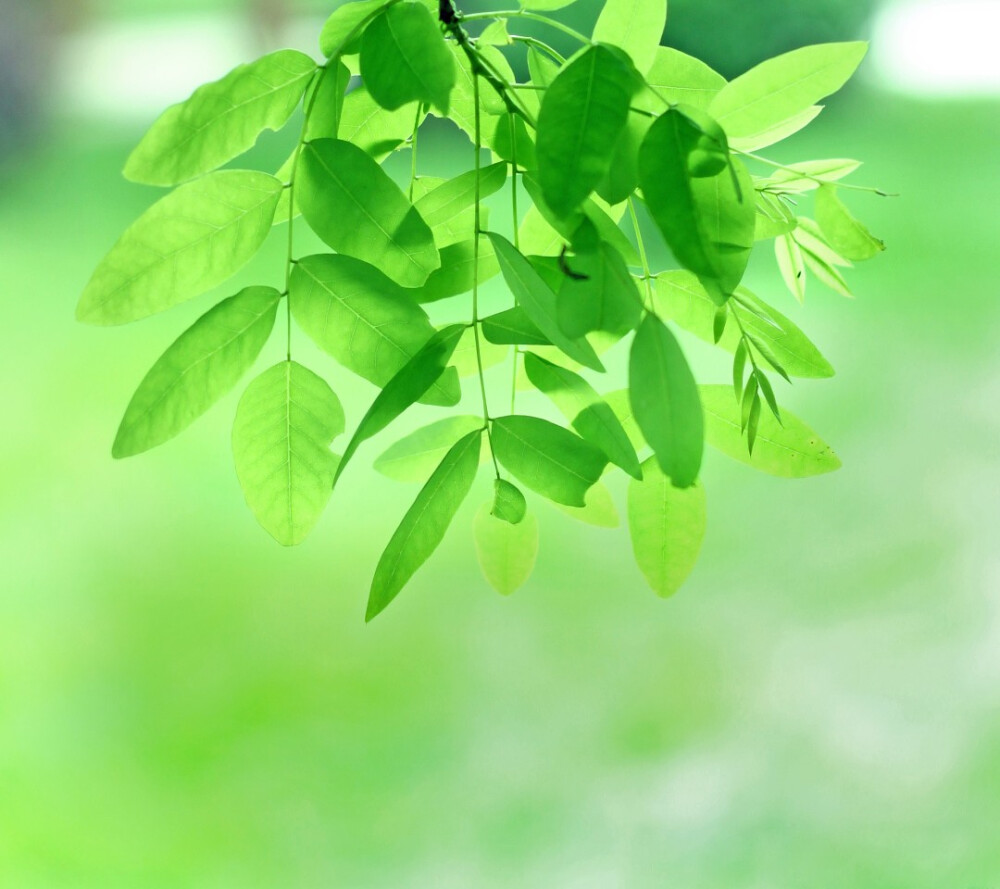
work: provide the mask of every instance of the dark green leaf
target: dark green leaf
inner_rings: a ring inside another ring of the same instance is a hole
[[[367,154],[355,145],[341,140],[323,139],[308,144],[303,152],[299,169],[298,199],[303,215],[317,234],[339,253],[350,255],[375,265],[396,282],[406,287],[417,287],[423,284],[431,272],[440,266],[440,258],[429,227],[386,172]]]
[[[217,286],[237,272],[253,257],[271,230],[275,210],[283,185],[277,178],[260,172],[221,170],[180,187],[153,205],[126,231],[96,269],[78,304],[77,320],[99,325],[121,325],[160,312]]]
[[[654,592],[661,597],[670,597],[682,586],[696,563],[706,531],[706,506],[704,488],[699,484],[681,490],[674,486],[661,470],[654,457],[643,463],[643,480],[630,482],[628,496],[628,515],[630,535],[637,564]]]
[[[502,345],[550,345],[550,341],[531,320],[525,310],[520,305],[482,319],[482,330],[484,337],[491,343]]]
[[[495,419],[492,428],[492,439],[497,459],[517,478],[531,489],[556,502],[571,506],[584,507],[586,491],[599,479],[608,460],[597,448],[565,429],[542,419],[524,416],[508,416]]]
[[[518,524],[524,519],[527,509],[526,501],[522,492],[511,482],[497,478],[494,483],[494,501],[491,514],[502,521],[512,524]]]
[[[449,451],[420,492],[390,540],[378,563],[372,583],[365,620],[371,621],[390,603],[439,545],[458,509],[468,494],[478,469],[482,432],[475,431],[460,439]]]
[[[567,336],[576,339],[590,332],[599,330],[622,336],[635,328],[640,320],[642,301],[634,279],[620,254],[608,244],[602,242],[595,253],[583,253],[563,261],[565,265],[582,278],[561,274],[557,296],[557,316],[560,328]]]
[[[233,429],[232,444],[237,474],[248,504],[262,526],[283,546],[300,544],[312,529],[329,499],[338,459],[329,449],[329,445],[344,429],[344,415],[339,401],[326,382],[296,362],[284,361],[254,379],[240,400]]]
[[[122,458],[138,454],[165,442],[181,432],[232,388],[258,357],[272,330],[281,295],[274,288],[250,287],[223,301],[201,317],[171,345],[149,371],[133,396],[122,420],[113,447],[113,457]]]
[[[629,371],[630,390],[635,419],[665,472],[677,487],[688,487],[696,481],[700,469],[703,450],[703,417],[696,384],[682,352],[674,337],[662,322],[650,314],[640,326],[631,348]]]
[[[426,314],[417,304],[411,293],[393,282],[374,266],[345,255],[317,255],[304,258],[295,264],[290,283],[291,308],[297,322],[318,345],[344,366],[378,386],[384,386],[432,337],[434,330]],[[434,384],[427,393],[426,401],[448,406],[457,403],[460,393],[456,375],[452,372]]]
[[[519,305],[548,340],[571,358],[592,369],[603,372],[604,368],[590,344],[584,339],[569,338],[563,333],[558,322],[557,298],[525,257],[508,241],[500,235],[490,232],[488,236],[493,246],[504,277]]]
[[[370,22],[365,30],[361,41],[360,58],[361,77],[372,97],[385,109],[394,110],[412,101],[421,101],[435,106],[444,113],[448,113],[450,93],[456,82],[455,66],[440,29],[425,6],[414,2],[399,2],[389,6]]]
[[[168,109],[155,123],[130,156],[123,174],[132,181],[153,185],[172,186],[216,169],[251,148],[265,129],[278,130],[287,122],[302,98],[316,70],[316,63],[305,54],[292,50],[280,50],[249,64],[241,65],[220,80],[200,87],[187,100]]]

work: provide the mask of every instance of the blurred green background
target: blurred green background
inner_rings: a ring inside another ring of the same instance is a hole
[[[125,156],[156,109],[123,107],[149,85],[109,53],[117,46],[137,65],[229,67],[189,34],[211,20],[226,39],[238,25],[244,58],[274,42],[279,10],[235,2],[1,0],[0,278],[9,310],[0,336],[0,885],[4,889],[147,889],[585,887],[979,889],[1000,885],[1000,627],[997,493],[1000,488],[996,276],[1000,102],[993,95],[932,97],[886,89],[877,61],[804,133],[768,153],[783,161],[844,156],[866,160],[855,180],[902,193],[902,198],[847,197],[890,250],[852,275],[855,303],[813,286],[803,309],[781,290],[767,255],[753,265],[752,285],[808,331],[839,370],[834,381],[783,386],[780,397],[836,447],[846,465],[834,475],[794,483],[762,476],[710,453],[704,476],[710,504],[709,534],[698,569],[673,601],[656,600],[633,565],[626,531],[588,528],[537,501],[543,548],[534,579],[510,600],[494,595],[477,572],[469,520],[490,489],[484,476],[434,559],[379,620],[362,623],[368,580],[384,543],[415,493],[356,463],[309,542],[289,552],[270,542],[244,506],[227,447],[235,394],[174,442],[131,462],[112,463],[109,446],[127,399],[155,355],[227,288],[126,330],[76,326],[73,306],[96,261],[156,194],[119,178]],[[857,3],[676,1],[666,37],[736,70],[789,43],[854,37],[872,26]],[[372,395],[299,338],[300,356],[331,379],[355,423]],[[445,172],[469,147],[445,129],[428,133],[425,172]],[[687,338],[684,343],[703,380],[725,381],[726,358]],[[241,279],[276,280],[283,248],[277,240]],[[273,167],[285,156],[285,137],[265,138],[252,161]],[[178,59],[156,57],[159,38],[180,33]],[[970,34],[987,25],[973,18],[955,23]],[[275,341],[259,367],[281,358]]]

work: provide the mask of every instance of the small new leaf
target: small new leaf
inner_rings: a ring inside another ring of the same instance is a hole
[[[506,480],[497,478],[494,482],[494,501],[491,514],[502,521],[512,524],[518,524],[524,519],[527,509],[526,499],[521,491],[512,483]]]

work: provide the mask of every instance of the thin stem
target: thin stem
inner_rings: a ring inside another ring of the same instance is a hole
[[[643,279],[645,283],[647,311],[653,314],[652,276],[639,221],[634,205],[634,199],[630,196],[627,202],[643,270]]]
[[[469,21],[485,19],[514,18],[521,18],[542,23],[561,31],[583,44],[588,45],[592,43],[591,38],[587,37],[580,32],[563,23],[528,10],[520,9],[506,10],[465,14],[460,17],[464,21]]]
[[[884,197],[898,197],[898,194],[889,193],[877,188],[856,185],[839,182],[835,183],[807,173],[792,166],[785,165],[752,152],[740,150],[733,148],[733,152],[760,162],[778,169],[794,173],[802,178],[821,184],[835,184],[837,188],[872,193]]]
[[[544,52],[560,65],[565,62],[565,57],[548,44],[534,37],[523,35],[509,35],[512,41],[521,42],[529,46],[532,46]]]
[[[473,270],[472,307],[472,322],[478,372],[482,402],[483,417],[496,477],[500,479],[500,470],[494,449],[484,374],[480,337],[479,320],[478,289],[481,228],[481,115],[479,99],[479,74],[473,70],[473,87],[475,131],[474,147],[475,153],[474,265]]]
[[[411,141],[411,177],[409,186],[408,197],[411,204],[413,203],[415,182],[417,178],[418,133],[422,117],[423,104],[418,101]]]
[[[511,181],[513,238],[515,248],[520,251],[519,234],[518,189],[518,175],[516,125],[513,115],[508,116],[511,143],[511,169],[512,177]],[[510,411],[512,415],[516,413],[516,390],[517,374],[520,351],[519,346],[515,344],[513,352],[513,366],[511,388]]]

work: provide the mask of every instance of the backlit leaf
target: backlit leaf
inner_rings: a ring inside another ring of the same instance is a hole
[[[317,69],[314,61],[308,56],[295,50],[280,50],[248,64],[239,66],[220,80],[200,87],[185,101],[170,108],[156,121],[128,159],[123,174],[130,180],[151,185],[172,186],[216,169],[251,148],[264,130],[279,130],[289,119],[300,101]]]
[[[485,578],[492,587],[502,595],[511,595],[527,581],[535,566],[539,544],[538,522],[534,515],[528,513],[521,522],[514,524],[498,519],[491,514],[490,503],[485,503],[478,512],[473,523],[474,539],[478,560]]]
[[[593,32],[593,41],[608,43],[623,49],[631,58],[637,70],[643,74],[652,66],[663,32],[667,16],[667,0],[606,0],[601,10]]]
[[[811,429],[797,417],[786,409],[781,410],[782,426],[770,413],[761,414],[753,454],[749,454],[741,431],[740,408],[729,386],[701,386],[700,390],[705,416],[705,436],[708,443],[728,456],[768,474],[790,478],[800,478],[826,473],[840,468],[841,463],[830,447]]]
[[[482,319],[482,330],[485,338],[491,343],[506,345],[550,345],[550,342],[529,317],[526,311],[520,305]]]
[[[663,470],[677,487],[688,487],[696,481],[700,469],[703,450],[703,420],[697,385],[677,341],[663,323],[653,315],[648,315],[639,328],[631,348],[629,368],[629,383],[634,416],[645,439],[653,449]]]
[[[885,244],[870,233],[848,210],[838,196],[836,186],[825,185],[819,189],[816,199],[816,220],[833,249],[845,258],[854,261],[863,261],[873,258],[885,249]]]
[[[474,205],[476,193],[476,170],[470,170],[442,183],[415,201],[415,207],[428,225],[432,228],[448,221],[467,208]],[[481,168],[479,178],[479,187],[480,197],[484,199],[500,190],[507,181],[507,163],[497,163]]]
[[[474,241],[469,240],[446,246],[440,249],[441,266],[432,272],[425,283],[416,293],[416,298],[422,303],[429,303],[466,293],[472,290],[476,277],[477,266],[474,250]],[[478,261],[478,283],[482,284],[497,275],[500,269],[492,247],[488,241],[481,240]]]
[[[576,520],[595,527],[606,528],[617,528],[620,524],[620,517],[610,492],[605,484],[599,481],[588,490],[585,497],[586,502],[584,508],[570,507],[560,503],[554,504],[562,511]]]
[[[661,597],[668,597],[677,592],[691,572],[697,560],[706,530],[706,504],[704,488],[699,484],[680,490],[663,473],[653,457],[643,464],[642,481],[631,480],[628,493],[628,523],[636,562],[653,591]]]
[[[775,239],[774,247],[777,265],[788,290],[800,303],[804,302],[806,287],[806,278],[803,260],[800,248],[791,234],[786,234]]]
[[[120,458],[135,455],[163,443],[181,432],[232,388],[258,357],[272,330],[281,295],[274,288],[250,287],[223,301],[201,317],[170,346],[147,373],[130,402],[120,425],[113,447],[113,457]]]
[[[326,382],[296,362],[282,361],[252,381],[240,401],[233,429],[232,444],[237,474],[247,502],[260,524],[283,546],[300,544],[312,529],[329,500],[338,459],[329,449],[331,443],[344,429],[344,414],[339,401]]]
[[[362,85],[346,94],[342,109],[338,137],[349,141],[377,160],[381,160],[405,142],[412,134],[416,113],[416,102],[392,111],[385,109],[377,103]]]
[[[388,174],[367,154],[355,145],[341,140],[325,139],[308,143],[302,155],[299,170],[298,200],[303,214],[313,229],[326,243],[337,251],[371,263],[399,284],[409,287],[421,286],[432,271],[440,266],[440,258],[429,227]]]
[[[425,482],[451,447],[461,438],[485,426],[482,417],[461,415],[442,419],[416,430],[394,444],[375,460],[374,468],[387,477],[400,482]]]
[[[531,489],[554,501],[570,506],[584,507],[587,490],[600,478],[607,461],[601,451],[566,429],[539,418],[524,416],[508,416],[495,419],[492,428],[492,438],[497,458],[513,475]]]
[[[645,78],[648,86],[635,97],[635,104],[644,110],[659,113],[667,108],[667,103],[691,105],[706,110],[714,98],[726,83],[726,79],[702,61],[671,47],[659,46],[655,51],[653,62]]]
[[[629,270],[620,254],[603,241],[596,252],[580,254],[563,262],[574,274],[587,276],[582,278],[560,274],[557,298],[557,316],[560,327],[566,335],[574,339],[599,330],[622,336],[635,328],[639,322],[642,306],[641,297]]]
[[[160,312],[217,286],[237,272],[253,257],[271,230],[275,210],[283,185],[276,177],[252,171],[219,171],[182,186],[153,205],[123,235],[98,266],[81,297],[77,310],[77,320],[99,325],[123,324]]]
[[[306,139],[337,138],[340,133],[340,128],[347,88],[350,80],[350,72],[343,62],[337,61],[329,64],[322,72],[315,86],[315,94],[307,99],[309,115],[306,127]]]
[[[468,494],[478,469],[482,432],[475,431],[460,439],[448,452],[420,492],[390,540],[378,563],[372,583],[365,620],[371,621],[389,604],[440,544],[456,512]]]
[[[494,482],[494,501],[491,514],[501,520],[511,524],[518,524],[525,518],[527,506],[524,495],[514,484],[506,480],[498,478]]]

